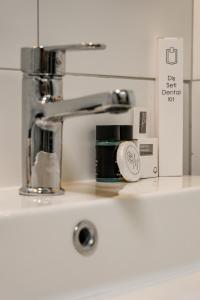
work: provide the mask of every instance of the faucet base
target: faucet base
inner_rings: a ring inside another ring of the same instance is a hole
[[[39,188],[27,187],[22,187],[21,189],[20,187],[19,194],[22,195],[32,196],[51,195],[63,195],[65,191],[61,188],[59,189],[51,188],[37,187]]]

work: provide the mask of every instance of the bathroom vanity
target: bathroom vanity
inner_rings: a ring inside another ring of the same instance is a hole
[[[40,300],[83,299],[125,300],[190,299],[200,299],[200,237],[199,233],[200,223],[199,213],[200,209],[200,177],[190,176],[183,177],[145,179],[135,183],[110,185],[98,185],[94,182],[85,181],[63,184],[66,190],[65,194],[61,196],[24,196],[18,195],[18,187],[0,189],[0,238],[1,242],[0,259],[0,299]]]

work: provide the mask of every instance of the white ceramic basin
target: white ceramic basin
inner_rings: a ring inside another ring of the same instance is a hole
[[[137,183],[127,184],[115,189],[111,188],[107,190],[96,188],[95,184],[86,182],[69,185],[65,196],[41,197],[29,197],[19,196],[17,188],[0,189],[0,300],[31,300],[116,299],[166,299],[154,294],[151,298],[147,285],[156,285],[159,289],[164,282],[190,276],[191,286],[186,279],[190,291],[192,285],[198,298],[179,298],[183,299],[200,299],[200,235],[200,177],[186,177],[182,178],[167,178],[143,180]],[[92,255],[81,255],[75,248],[73,242],[74,227],[82,220],[89,220],[95,225],[98,233],[98,244]],[[144,294],[138,294],[138,289]]]

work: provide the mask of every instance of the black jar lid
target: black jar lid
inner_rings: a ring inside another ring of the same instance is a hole
[[[102,141],[104,140],[111,141],[109,140],[121,141],[132,140],[133,138],[133,126],[131,125],[97,125],[96,128],[96,140]]]
[[[123,141],[132,140],[133,138],[133,126],[131,125],[120,125],[120,140]]]
[[[96,128],[96,140],[101,140],[101,141],[105,140],[109,141],[112,140],[116,141],[120,141],[120,129],[119,125],[97,125]]]

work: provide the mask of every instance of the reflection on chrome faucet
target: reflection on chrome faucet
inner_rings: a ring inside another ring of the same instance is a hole
[[[57,194],[63,194],[63,190],[61,186],[62,137],[63,120],[70,117],[93,114],[106,113],[120,113],[125,112],[131,108],[133,104],[133,95],[131,91],[123,90],[116,90],[111,93],[102,93],[69,100],[63,100],[62,87],[62,78],[65,74],[65,51],[105,49],[105,45],[89,43],[74,45],[44,47],[22,48],[21,55],[21,62],[23,74],[22,95],[22,178],[23,182],[20,190],[20,194],[25,195]]]

